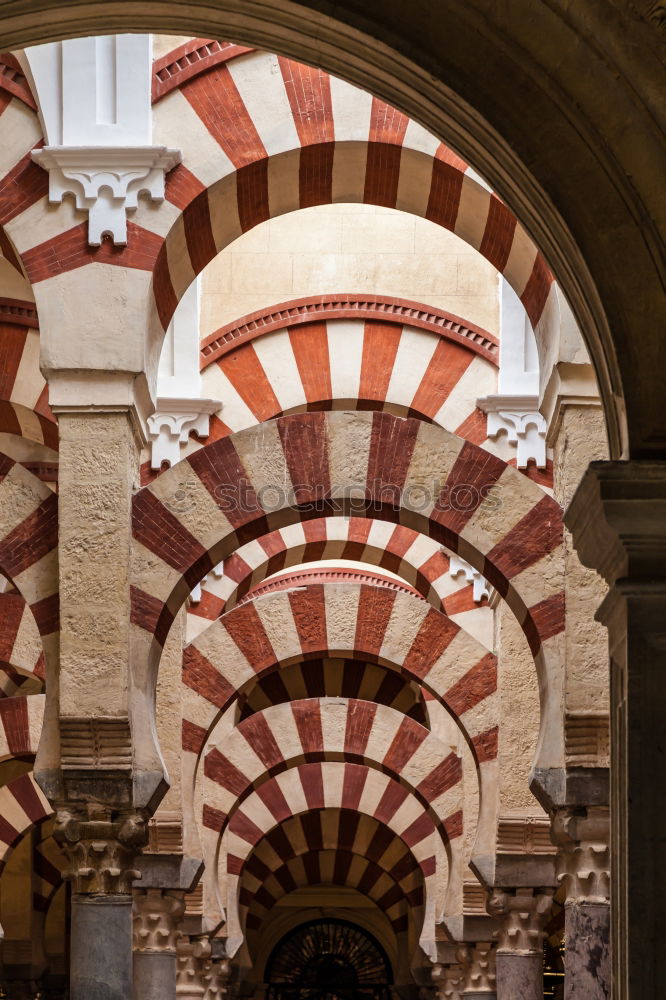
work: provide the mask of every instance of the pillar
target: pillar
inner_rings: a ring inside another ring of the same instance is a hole
[[[543,954],[544,926],[552,907],[553,889],[540,891],[529,888],[495,889],[491,894],[488,905],[489,912],[497,918],[499,926],[496,960],[496,978],[497,1000],[543,1000]]]
[[[591,807],[587,809],[564,809],[556,811],[552,826],[552,837],[559,848],[558,857],[559,879],[566,887],[565,916],[565,1000],[608,1000],[611,994],[609,810],[603,807]]]
[[[460,997],[464,1000],[497,1000],[496,986],[495,945],[490,941],[480,941],[461,946],[456,954],[462,970]]]
[[[116,819],[98,807],[91,807],[88,814],[59,808],[53,834],[65,853],[67,863],[63,876],[72,883],[70,982],[70,1000],[127,1000],[132,994],[132,881],[140,874],[133,866],[136,854],[145,840],[145,824],[140,816],[132,814]]]
[[[661,994],[661,958],[666,937],[666,871],[663,848],[664,817],[666,813],[666,784],[663,780],[666,674],[666,462],[631,461],[591,463],[565,516],[581,561],[599,572],[609,585],[609,591],[596,616],[608,629],[611,683],[611,827],[612,857],[611,888],[613,904],[612,949],[614,1000],[639,1000]]]
[[[180,933],[178,929],[185,909],[185,892],[180,890],[165,890],[158,888],[135,889],[134,897],[133,934],[134,956],[133,966],[134,996],[137,1000],[176,1000],[176,946]]]

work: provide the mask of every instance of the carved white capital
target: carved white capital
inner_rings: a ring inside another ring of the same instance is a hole
[[[435,995],[438,1000],[461,1000],[462,996],[463,980],[463,971],[461,965],[457,964],[437,964],[433,966],[431,974],[432,981],[435,987]]]
[[[201,602],[202,588],[213,576],[216,579],[221,579],[224,574],[224,563],[220,562],[202,579],[201,583],[196,585],[192,590],[190,594],[190,603],[195,604]]]
[[[209,434],[210,415],[219,410],[222,404],[217,400],[200,399],[158,398],[156,411],[148,419],[148,433],[151,443],[151,468],[157,470],[161,468],[163,462],[167,461],[173,467],[181,458],[181,448],[185,446],[191,433],[195,433],[200,437],[205,437]]]
[[[489,438],[495,438],[502,432],[506,433],[508,441],[517,448],[517,468],[526,468],[530,459],[534,460],[538,468],[546,468],[546,439],[547,425],[545,419],[538,409],[538,396],[491,395],[476,401],[477,405],[488,414],[487,430]]]
[[[480,603],[485,597],[489,602],[493,593],[493,589],[480,572],[476,570],[456,554],[452,554],[450,559],[449,574],[452,579],[463,573],[466,582],[473,584],[473,600]]]
[[[185,911],[184,891],[175,890],[163,890],[158,888],[134,889],[133,936],[133,947],[135,951],[154,953],[175,952],[180,933],[178,927]]]
[[[152,201],[164,200],[164,177],[181,159],[181,151],[168,149],[163,146],[78,147],[74,146],[47,146],[32,152],[32,159],[49,172],[49,202],[60,204],[67,193],[73,194],[78,209],[87,211],[89,219],[88,238],[89,245],[100,245],[104,236],[108,234],[116,245],[127,244],[127,212],[136,210],[139,195],[145,193]]]

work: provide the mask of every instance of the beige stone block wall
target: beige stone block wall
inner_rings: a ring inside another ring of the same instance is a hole
[[[529,789],[528,778],[539,734],[540,708],[537,675],[531,651],[520,625],[506,603],[500,602],[496,612],[501,727],[499,741],[500,813],[514,812],[535,815],[541,811]]]
[[[346,293],[376,294],[416,300],[458,315],[497,334],[498,321],[497,271],[477,252],[453,234],[431,222],[398,211],[365,205],[340,204],[310,208],[269,220],[240,237],[213,260],[203,272],[201,331],[202,338],[246,314],[290,299],[321,294]]]

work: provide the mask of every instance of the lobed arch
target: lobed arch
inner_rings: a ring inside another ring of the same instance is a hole
[[[473,596],[473,585],[465,580],[454,581],[449,574],[451,560],[439,543],[426,535],[404,525],[363,517],[323,517],[297,523],[272,531],[240,547],[220,564],[202,583],[201,600],[188,606],[190,616],[213,620],[233,607],[274,573],[314,561],[335,559],[365,563],[397,574],[437,610],[465,626],[465,616],[479,607]]]
[[[434,942],[434,926],[437,918],[435,879],[438,871],[437,848],[440,837],[431,817],[418,804],[407,801],[408,811],[404,807],[405,797],[396,792],[396,782],[389,776],[362,765],[326,760],[317,764],[299,765],[275,776],[251,795],[243,808],[260,822],[246,829],[244,838],[229,834],[217,840],[217,864],[207,869],[208,877],[217,870],[226,878],[227,893],[226,920],[229,935],[228,942],[233,955],[242,941],[238,908],[240,883],[245,867],[257,846],[268,837],[277,833],[284,823],[313,812],[350,812],[364,825],[360,839],[367,852],[372,849],[371,833],[380,830],[380,837],[394,837],[403,844],[417,866],[423,879],[424,893],[424,919],[420,945],[428,952],[428,942]],[[455,899],[462,884],[462,861],[457,846],[452,855],[447,846],[449,898]],[[456,821],[462,832],[462,813]],[[317,769],[321,776],[313,782],[313,774]],[[208,820],[214,827],[214,816]]]
[[[406,524],[447,546],[479,569],[507,602],[522,627],[534,657],[540,687],[541,726],[535,766],[541,769],[562,766],[561,697],[561,635],[564,623],[561,510],[537,485],[496,457],[434,425],[380,413],[341,413],[299,414],[281,418],[221,440],[188,457],[135,495],[133,506],[132,612],[135,685],[150,716],[153,710],[151,686],[166,635],[181,602],[201,578],[241,544],[286,524],[314,519],[320,500],[330,513],[350,513],[349,484],[366,493],[370,509],[354,513]],[[158,764],[149,733],[143,732],[137,746],[138,767],[149,770]],[[464,484],[465,503],[453,504],[448,501]]]

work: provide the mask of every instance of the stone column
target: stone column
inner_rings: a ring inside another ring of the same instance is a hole
[[[558,845],[558,879],[566,886],[565,917],[565,1000],[607,1000],[611,994],[609,812],[607,808],[596,807],[585,810],[564,809],[556,811],[552,826],[553,841]]]
[[[176,1000],[176,946],[180,933],[178,928],[185,910],[185,892],[178,890],[165,890],[158,888],[147,888],[134,891],[133,941],[134,955],[134,997],[138,1000]]]
[[[460,996],[465,1000],[475,998],[479,1000],[497,1000],[496,985],[495,946],[491,941],[484,942],[480,941],[461,946],[458,950],[457,955],[462,971]]]
[[[666,705],[666,461],[592,462],[565,516],[582,563],[598,570],[611,588],[596,617],[608,628],[610,654],[611,724],[611,816],[613,925],[612,929],[613,993],[615,1000],[638,1000],[659,995],[662,989],[660,963],[666,937],[666,868],[663,849],[666,784],[663,778]]]
[[[132,993],[132,882],[140,873],[133,867],[137,852],[145,841],[145,823],[142,817],[133,812],[115,819],[98,807],[86,814],[62,808],[57,811],[54,835],[66,855],[67,866],[63,874],[72,884],[71,950],[70,971],[70,1000],[128,1000]]]
[[[499,926],[496,962],[497,990],[497,1000],[543,1000],[543,952],[544,926],[552,906],[553,889],[546,889],[541,891],[530,888],[496,889],[490,895],[488,910],[498,921]]]
[[[203,1000],[213,983],[213,964],[211,960],[211,946],[207,936],[197,939],[182,935],[177,945],[177,966],[176,995],[179,1000]]]

